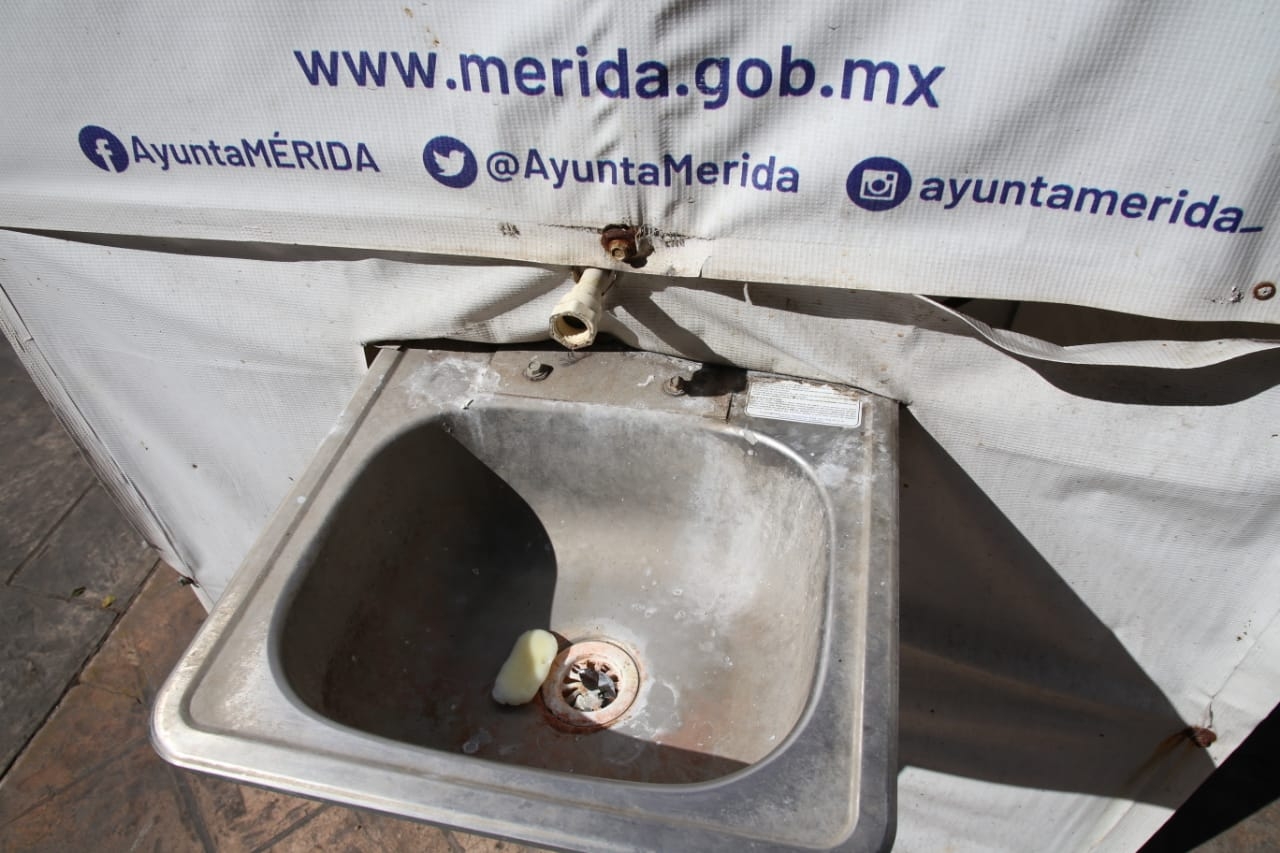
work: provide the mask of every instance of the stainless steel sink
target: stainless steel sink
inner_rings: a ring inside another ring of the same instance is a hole
[[[892,842],[896,770],[896,409],[891,402],[846,388],[697,365],[644,352],[498,353],[385,349],[297,487],[277,513],[158,699],[152,727],[156,748],[173,763],[264,785],[551,847],[592,850],[885,849]],[[491,700],[492,681],[517,635],[531,627],[554,631],[568,657],[532,704],[512,708]],[[584,689],[583,668],[608,673],[609,691]]]

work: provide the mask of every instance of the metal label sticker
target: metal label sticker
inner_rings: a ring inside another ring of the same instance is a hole
[[[753,379],[750,386],[746,412],[753,417],[836,427],[858,428],[862,421],[862,406],[860,397],[853,391],[789,380],[775,379]]]

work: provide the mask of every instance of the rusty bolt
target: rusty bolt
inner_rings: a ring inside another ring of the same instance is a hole
[[[541,381],[547,378],[553,370],[552,366],[542,362],[537,359],[533,359],[526,367],[524,371],[525,378],[531,381]]]
[[[1275,296],[1277,288],[1275,284],[1271,282],[1261,282],[1253,287],[1253,294],[1255,299],[1262,301],[1268,300]]]
[[[1201,748],[1207,748],[1217,741],[1217,736],[1215,732],[1207,727],[1197,726],[1191,726],[1186,731],[1187,737],[1197,746]]]
[[[664,383],[663,388],[664,392],[671,396],[682,396],[686,394],[688,389],[688,381],[682,376],[676,375],[671,377]]]
[[[618,261],[627,261],[636,257],[639,253],[638,243],[635,228],[626,226],[609,226],[603,230],[601,237],[601,245],[612,259]]]

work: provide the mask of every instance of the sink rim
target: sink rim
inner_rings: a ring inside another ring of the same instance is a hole
[[[843,490],[821,482],[809,462],[776,434],[788,432],[788,422],[746,423],[754,433],[794,459],[813,481],[824,501],[830,543],[819,653],[808,701],[791,731],[763,759],[718,778],[694,783],[658,783],[575,776],[551,770],[501,763],[398,741],[345,725],[307,706],[278,667],[279,617],[306,574],[305,562],[285,557],[303,546],[292,539],[321,500],[296,501],[342,484],[330,476],[407,356],[405,351],[385,350],[308,468],[275,515],[157,699],[152,722],[152,742],[164,758],[177,765],[449,825],[467,816],[464,829],[567,848],[588,839],[593,848],[611,849],[608,839],[632,839],[617,849],[632,849],[639,831],[646,845],[736,849],[834,842],[863,849],[884,848],[892,838],[896,740],[888,730],[896,726],[896,537],[845,534],[854,521],[840,517],[835,499]],[[689,817],[731,788],[736,802],[760,778],[768,789],[745,797],[748,812],[776,819],[779,782],[811,789],[816,768],[826,786],[826,800],[841,781],[847,794],[845,813],[833,812],[820,833],[770,832],[761,820],[729,823]],[[232,674],[242,679],[239,696],[253,695],[252,712],[227,707],[219,720],[201,720],[194,703]],[[840,695],[857,699],[854,682],[865,683],[864,702],[846,701],[849,753],[840,757],[823,756],[804,735],[830,735],[838,714],[819,717],[819,709],[840,711]],[[842,534],[861,544],[864,559],[873,546],[889,547],[893,567],[874,588],[871,559],[856,560]],[[897,492],[881,477],[868,477],[866,508],[895,514]],[[218,656],[230,644],[251,645],[259,643],[255,671],[246,675]],[[514,815],[531,802],[555,817],[535,824],[493,815]],[[867,406],[876,419],[896,419],[892,403],[867,396]],[[545,404],[496,394],[473,403],[519,407]],[[851,675],[833,678],[832,661],[839,654],[854,657]],[[860,647],[851,636],[859,621],[868,625]],[[621,810],[602,801],[602,792],[626,802]],[[743,424],[701,424],[732,433]],[[478,793],[489,798],[481,815],[473,803]],[[863,724],[868,718],[888,721],[883,728]],[[352,791],[353,780],[365,783],[361,791]]]

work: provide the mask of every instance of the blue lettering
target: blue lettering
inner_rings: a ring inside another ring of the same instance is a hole
[[[977,179],[974,184],[972,195],[972,200],[976,203],[994,203],[999,182],[997,181],[988,181],[989,192],[984,197],[982,193],[983,179]]]
[[[782,50],[782,63],[779,78],[779,97],[806,95],[813,87],[816,73],[813,63],[805,59],[792,59],[792,45],[783,45]],[[802,81],[798,86],[793,83],[793,76],[797,70],[802,74]]]
[[[971,183],[971,179],[965,179],[962,184],[958,184],[954,178],[949,181],[952,201],[944,206],[944,209],[954,209],[965,196]]]
[[[574,64],[572,60],[564,59],[552,59],[553,87],[553,91],[556,96],[564,96],[563,78],[563,72],[570,70]]]
[[[568,161],[557,161],[554,157],[550,159],[551,163],[551,167],[555,177],[555,182],[552,188],[559,189],[564,185],[568,169]]]
[[[550,179],[544,163],[538,151],[534,148],[530,148],[527,157],[524,177],[528,179],[536,175],[540,176],[544,179]]]
[[[1018,181],[1006,181],[1001,189],[1000,204],[1007,204],[1011,190],[1016,189],[1016,198],[1014,202],[1015,206],[1022,205],[1026,189],[1025,183]]]
[[[772,70],[765,60],[757,58],[748,58],[740,64],[737,74],[737,86],[740,92],[747,97],[753,99],[761,97],[768,93],[772,85]],[[748,83],[751,69],[759,70],[760,81],[758,85],[753,87]]]
[[[628,48],[616,47],[614,56],[595,62],[587,45],[575,47],[576,58],[552,58],[546,61],[527,55],[510,62],[502,56],[458,53],[458,75],[447,79],[448,88],[471,92],[510,94],[513,77],[516,90],[525,96],[541,96],[549,90],[557,97],[567,96],[566,74],[577,76],[577,89],[584,98],[597,95],[611,99],[627,99],[634,95],[645,100],[672,97],[669,65],[651,58],[635,65],[633,79]],[[762,57],[748,57],[737,62],[726,56],[701,58],[694,70],[693,87],[683,81],[674,87],[676,96],[688,96],[693,88],[703,96],[703,109],[714,110],[724,106],[734,89],[748,99],[759,99],[774,91],[775,81],[779,97],[803,97],[815,91],[818,72],[814,62],[797,54],[792,44],[783,44],[778,68]],[[406,89],[433,89],[438,58],[435,51],[303,50],[292,50],[295,62],[310,85],[337,87],[344,68],[356,86],[385,88],[389,63],[393,66],[392,85],[398,80]],[[860,87],[862,101],[898,104],[899,63],[852,58],[843,61],[840,97],[846,101],[855,98]],[[906,64],[914,85],[901,105],[908,106],[922,102],[935,109],[939,105],[933,88],[946,67],[934,65],[927,73],[917,64]],[[833,97],[837,90],[830,84],[820,88],[823,98]]]
[[[636,84],[636,94],[643,99],[664,98],[669,97],[669,73],[667,67],[663,63],[655,61],[647,61],[638,65],[636,69],[637,73],[644,76],[638,78]]]
[[[751,182],[754,187],[759,190],[769,191],[773,188],[774,175],[776,163],[776,157],[771,155],[768,160],[767,164],[759,164],[753,167],[751,174]]]
[[[241,143],[248,166],[253,167],[257,167],[254,158],[255,153],[269,169],[271,166],[267,145],[264,140],[260,139],[257,141],[257,145],[251,145],[248,140],[242,138]]]
[[[386,52],[378,52],[376,65],[372,60],[368,51],[359,51],[359,63],[354,62],[350,53],[343,50],[342,55],[351,76],[358,86],[365,87],[367,78],[371,78],[376,87],[382,88],[385,84]]]
[[[545,68],[537,59],[530,57],[523,57],[515,63],[514,70],[516,87],[523,94],[533,96],[542,94],[546,88],[542,82],[546,79]],[[537,85],[528,85],[535,82]]]
[[[1107,201],[1106,216],[1114,215],[1119,199],[1117,191],[1103,190],[1087,187],[1081,187],[1077,195],[1074,208],[1076,212],[1082,212],[1087,197],[1092,197],[1092,203],[1090,213],[1097,214],[1104,199]]]
[[[1053,185],[1051,195],[1046,201],[1046,205],[1051,209],[1066,210],[1070,208],[1074,191],[1072,186],[1063,184]]]
[[[727,101],[730,83],[729,76],[729,69],[730,61],[728,57],[707,58],[700,61],[695,70],[695,84],[700,93],[707,96],[715,96],[714,100],[703,102],[704,109],[717,109],[723,106]],[[708,78],[708,74],[713,68],[716,72],[716,80],[713,84]]]
[[[597,88],[605,97],[623,99],[629,98],[629,86],[628,55],[626,49],[619,48],[617,52],[618,60],[606,60],[598,64],[595,75]],[[617,75],[617,86],[610,86],[608,76],[610,72]]]
[[[436,63],[436,55],[433,51],[427,54],[427,65],[425,71],[416,52],[408,52],[408,66],[402,62],[399,52],[390,52],[397,71],[406,88],[414,88],[417,80],[421,80],[425,88],[429,89],[433,88]]]
[[[1153,198],[1150,210],[1148,216],[1148,221],[1154,221],[1160,208],[1165,205],[1173,202],[1172,197],[1162,197],[1158,196]]]
[[[679,177],[683,172],[684,184],[689,187],[692,183],[693,171],[691,154],[687,154],[677,162],[670,154],[666,154],[663,161],[665,169],[665,185],[669,187],[673,183],[678,183]]]
[[[1032,207],[1038,208],[1044,206],[1040,199],[1040,194],[1048,185],[1042,176],[1038,176],[1032,183],[1031,186],[1032,193],[1030,203]]]
[[[269,140],[272,159],[277,168],[286,168],[291,169],[296,167],[287,159],[288,151],[288,144],[286,140],[278,138],[279,132],[277,131],[272,139]]]
[[[326,141],[325,146],[334,170],[341,171],[349,171],[352,167],[352,162],[349,151],[345,145],[339,141]],[[339,160],[339,153],[341,156],[341,163]]]
[[[945,68],[941,66],[934,67],[927,76],[922,76],[919,67],[915,65],[909,65],[908,67],[915,84],[913,90],[903,102],[903,106],[911,106],[922,97],[930,108],[938,108],[939,105],[931,90],[931,86],[943,72]],[[888,103],[894,103],[891,97]]]
[[[315,150],[309,142],[301,140],[293,140],[292,145],[295,159],[299,169],[305,169],[304,163],[309,162],[314,170],[318,168],[313,155]]]
[[[980,204],[996,204],[1021,206],[1028,197],[1032,207],[1111,217],[1117,214],[1127,219],[1181,225],[1207,230],[1211,226],[1220,233],[1242,233],[1262,228],[1249,229],[1240,227],[1245,214],[1239,207],[1218,208],[1222,197],[1213,194],[1207,201],[1190,201],[1190,190],[1180,189],[1176,196],[1149,196],[1138,191],[1122,195],[1120,191],[1086,186],[1077,188],[1068,184],[1049,184],[1042,175],[1031,181],[968,179],[930,177],[922,181],[918,198],[923,201],[944,202],[944,209],[954,209],[967,199]],[[753,175],[753,185],[760,186],[755,177],[759,165]],[[702,166],[697,171],[702,178]]]
[[[1148,202],[1146,196],[1141,193],[1131,193],[1125,197],[1121,205],[1121,214],[1126,218],[1136,219],[1143,216]]]
[[[921,186],[920,199],[926,201],[943,201],[945,194],[945,182],[942,178],[932,177],[923,181]]]
[[[376,172],[381,172],[365,143],[359,142],[357,145],[356,168],[358,172],[367,169],[371,169]]]
[[[584,97],[590,97],[590,79],[588,62],[584,59],[580,59],[578,63],[579,78],[581,95]],[[579,46],[576,50],[579,57],[586,57],[588,53],[588,49],[584,46]]]
[[[1184,222],[1187,226],[1202,228],[1207,228],[1220,200],[1219,195],[1213,195],[1208,202],[1197,202],[1190,205],[1186,211]]]
[[[295,49],[293,53],[298,64],[312,86],[318,86],[322,76],[330,86],[337,86],[339,66],[338,59],[338,53],[334,51],[329,51],[329,64],[325,64],[319,51],[315,50],[311,51],[311,62],[309,66],[301,51]]]
[[[864,74],[863,101],[874,101],[879,76],[882,71],[888,75],[887,93],[885,103],[894,104],[896,100],[899,72],[897,65],[891,61],[874,64],[868,59],[845,60],[841,94],[841,98],[847,100],[852,97],[854,73],[861,70]]]
[[[1223,233],[1234,233],[1240,230],[1240,224],[1244,215],[1242,209],[1234,207],[1228,207],[1221,210],[1218,217],[1213,224],[1214,230]],[[1260,230],[1260,228],[1247,229],[1253,231]]]
[[[155,159],[147,150],[145,143],[136,134],[131,140],[133,152],[134,162],[139,163],[144,159],[154,163]]]
[[[473,67],[478,71],[481,90],[485,93],[489,93],[491,89],[489,77],[489,68],[495,69],[501,93],[505,95],[509,93],[509,83],[506,64],[503,60],[497,57],[482,57],[477,54],[460,54],[459,59],[463,90],[472,92],[471,71]]]

